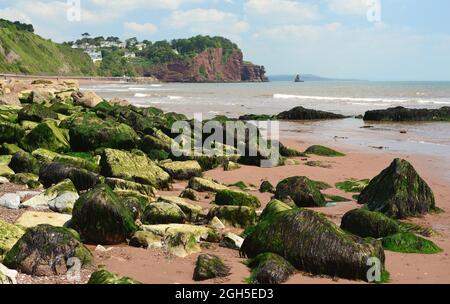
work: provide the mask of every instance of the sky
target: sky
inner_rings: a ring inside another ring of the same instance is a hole
[[[445,0],[238,0],[38,0],[0,0],[0,18],[32,23],[39,35],[60,42],[78,39],[82,33],[87,32],[94,36],[117,36],[122,38],[135,37],[152,41],[177,38],[185,38],[200,34],[224,36],[236,42],[244,52],[245,59],[265,66],[269,75],[284,74],[313,74],[327,77],[375,80],[450,80],[450,1]]]

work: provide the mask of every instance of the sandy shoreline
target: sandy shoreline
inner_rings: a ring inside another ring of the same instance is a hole
[[[429,183],[435,194],[438,206],[447,212],[440,214],[411,219],[412,222],[431,227],[441,235],[430,239],[444,249],[442,253],[431,255],[403,254],[386,251],[386,267],[391,275],[391,283],[395,284],[408,283],[450,283],[450,213],[450,185],[439,178],[440,165],[433,157],[419,156],[409,156],[394,154],[384,151],[364,152],[335,147],[347,153],[347,157],[335,158],[312,157],[313,160],[331,161],[332,168],[328,169],[307,166],[303,164],[276,168],[259,168],[243,166],[240,170],[225,172],[220,168],[207,172],[206,175],[226,184],[242,181],[259,186],[261,180],[266,179],[275,184],[282,179],[290,176],[303,175],[332,184],[350,178],[372,178],[389,165],[392,160],[397,157],[404,157],[413,164],[424,179]],[[160,250],[147,250],[124,246],[118,246],[109,252],[103,253],[95,253],[98,264],[104,265],[108,270],[132,277],[145,283],[151,284],[166,283],[170,284],[183,283],[197,283],[192,280],[192,276],[197,254],[188,257],[184,259],[173,257]],[[222,248],[215,245],[211,248],[204,249],[202,253],[213,253],[223,257],[232,268],[232,274],[228,278],[203,282],[204,283],[244,283],[244,279],[250,275],[249,270],[243,264],[244,259],[240,258],[237,251]],[[316,277],[300,273],[291,277],[288,283],[293,284],[309,284],[362,283],[341,279],[337,280],[325,277]],[[334,223],[339,225],[342,217],[347,211],[359,207],[355,200],[347,203],[339,203],[336,207],[314,209],[328,216]],[[286,145],[302,150],[310,144],[291,139],[284,141]],[[173,191],[167,192],[160,191],[159,195],[178,195],[187,183],[176,183]],[[270,200],[270,195],[252,191],[263,203],[263,208]],[[336,189],[332,189],[325,192],[351,198],[351,194],[345,193]],[[210,207],[209,199],[203,199],[199,204],[206,208]]]

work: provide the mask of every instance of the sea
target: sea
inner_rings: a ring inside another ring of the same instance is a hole
[[[245,114],[276,114],[298,106],[337,113],[353,117],[349,119],[325,121],[285,122],[280,123],[281,137],[291,137],[319,143],[358,149],[382,149],[405,154],[421,154],[441,157],[450,168],[450,122],[406,122],[402,123],[382,122],[378,123],[366,122],[355,117],[371,110],[400,106],[412,108],[438,108],[450,105],[450,82],[386,82],[364,81],[314,81],[302,83],[276,81],[265,83],[170,83],[141,85],[126,83],[84,85],[81,89],[94,91],[104,98],[109,99],[116,97],[127,99],[134,105],[143,107],[154,106],[166,111],[182,113],[190,117],[200,113],[205,119],[220,115],[236,118]]]

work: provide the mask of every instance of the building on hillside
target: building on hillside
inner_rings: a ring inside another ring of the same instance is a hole
[[[102,53],[99,51],[88,51],[90,52],[86,52],[90,57],[93,62],[98,62],[102,61],[103,57],[102,59]]]
[[[126,48],[126,43],[124,42],[106,41],[104,41],[99,45],[103,48],[110,48],[114,47],[121,48]]]
[[[140,51],[142,51],[146,46],[147,45],[143,43],[139,43],[135,45],[136,49]]]
[[[125,52],[124,56],[123,57],[128,59],[129,58],[135,58],[136,56],[137,55],[133,52]]]

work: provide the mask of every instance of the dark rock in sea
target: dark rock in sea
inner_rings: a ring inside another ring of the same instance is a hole
[[[315,183],[306,177],[291,177],[282,181],[277,185],[275,194],[275,198],[283,201],[284,199],[291,198],[295,203],[299,207],[323,207],[326,205],[326,201],[320,190]]]
[[[58,184],[66,179],[70,179],[73,183],[78,191],[84,191],[89,189],[93,187],[101,182],[101,177],[98,175],[89,171],[72,166],[64,164],[53,162],[54,163],[49,163],[42,166],[39,173],[39,181],[47,188],[55,184]]]
[[[341,229],[349,232],[364,238],[371,237],[376,239],[385,237],[399,232],[400,228],[396,221],[382,214],[383,213],[373,212],[362,208],[360,209],[355,209],[348,212],[343,216],[341,224]]]
[[[276,118],[276,116],[270,115],[260,114],[262,115],[254,114],[246,114],[248,115],[243,115],[239,117],[239,120],[246,121],[266,121],[275,120]]]
[[[194,271],[193,279],[196,281],[202,281],[210,279],[223,277],[227,277],[230,273],[231,268],[225,264],[223,260],[219,257],[215,255],[207,254],[203,254],[198,257]]]
[[[20,151],[16,153],[15,153],[12,158],[9,164],[9,167],[16,173],[30,173],[39,174],[40,165],[37,159],[34,157],[29,153],[21,151]]]
[[[365,113],[364,118],[365,121],[450,121],[450,107],[443,107],[439,109],[410,109],[402,107],[397,107],[384,110],[379,110],[369,111]]]
[[[279,114],[278,113],[277,118],[281,120],[314,120],[335,119],[342,119],[347,117],[342,115],[323,111],[308,109],[300,106]]]
[[[90,278],[88,282],[88,284],[95,285],[129,285],[142,284],[142,283],[128,277],[122,277],[118,275],[105,270],[100,270],[98,271],[93,273]]]
[[[37,276],[43,276],[62,275],[66,273],[70,264],[75,262],[68,261],[72,258],[78,258],[82,265],[88,264],[93,258],[90,252],[80,241],[76,232],[70,229],[59,227],[55,227],[48,225],[39,225],[39,226],[27,229],[25,233],[7,254],[3,262],[7,267],[16,269],[26,274]]]
[[[114,193],[109,186],[103,184],[97,186],[81,196],[74,205],[73,212],[73,216],[70,222],[70,227],[78,231],[84,241],[94,244],[114,245],[122,243],[138,229],[134,223],[133,215],[127,207]]]
[[[241,254],[250,258],[254,258],[262,253],[270,252],[275,253],[283,257],[299,270],[308,272],[317,275],[326,275],[357,280],[368,280],[367,275],[370,266],[366,266],[369,258],[379,258],[383,269],[385,257],[384,252],[380,242],[371,239],[365,240],[359,237],[346,233],[331,222],[324,216],[311,210],[301,209],[293,209],[282,212],[259,223],[246,238],[241,248]]]
[[[408,161],[400,159],[395,159],[388,168],[384,170],[376,177],[372,179],[367,187],[363,190],[359,196],[358,203],[364,204],[372,211],[378,211],[390,217],[401,219],[413,216],[423,215],[435,209],[435,198],[433,192],[427,184],[418,174],[414,168]]]
[[[255,284],[281,284],[287,281],[291,275],[295,273],[296,269],[287,261],[282,257],[276,254],[272,253],[264,253],[259,255],[249,263],[248,267],[252,268],[252,274],[250,278],[250,283]]]

